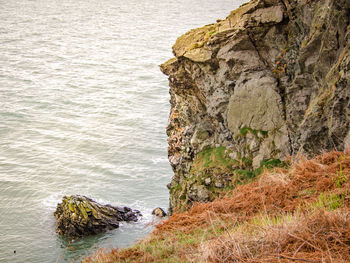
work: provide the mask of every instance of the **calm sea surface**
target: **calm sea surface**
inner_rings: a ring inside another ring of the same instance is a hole
[[[170,108],[167,79],[159,70],[158,65],[172,57],[171,46],[179,35],[192,28],[214,22],[218,18],[225,18],[233,8],[238,7],[242,0],[84,0],[0,0],[0,262],[8,263],[25,262],[35,263],[46,262],[73,262],[99,248],[124,247],[143,237],[153,229],[148,225],[153,219],[150,214],[153,208],[159,206],[168,208],[168,191],[165,185],[170,182],[172,172],[167,159],[167,145],[165,129]],[[141,210],[145,217],[138,223],[122,224],[120,228],[102,235],[80,239],[70,243],[56,234],[53,213],[62,196],[72,194],[86,195],[104,203],[129,206]]]

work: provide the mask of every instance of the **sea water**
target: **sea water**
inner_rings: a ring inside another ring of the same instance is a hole
[[[167,77],[160,72],[158,65],[172,57],[171,47],[178,36],[193,28],[214,22],[219,18],[224,18],[244,1],[237,0],[70,0],[0,0],[0,262],[10,263],[23,262],[74,262],[100,248],[124,247],[147,235],[152,229],[152,209],[159,206],[166,209],[168,205],[168,190],[165,185],[171,181],[172,172],[167,159],[167,140],[165,129],[170,108]],[[141,210],[143,217],[138,223],[122,223],[120,228],[104,234],[71,241],[56,235],[53,212],[63,196],[71,194],[86,195],[102,203],[125,205]]]

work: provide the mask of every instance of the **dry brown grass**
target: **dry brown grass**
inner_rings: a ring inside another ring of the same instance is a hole
[[[269,222],[267,225],[254,224],[250,223],[236,229],[216,238],[203,243],[199,250],[199,257],[194,261],[199,262],[250,262],[293,262],[350,262],[350,214],[348,210],[327,212],[321,209],[319,209],[309,214],[296,214],[291,217],[282,218],[280,223]]]
[[[159,224],[149,238],[130,248],[122,250],[114,249],[108,253],[97,253],[83,262],[250,262],[350,262],[350,227],[349,223],[350,205],[350,152],[337,152],[333,151],[322,155],[310,160],[300,157],[287,169],[278,168],[271,172],[265,171],[259,179],[249,184],[239,186],[225,197],[212,202],[195,204],[189,211],[182,213],[176,213],[167,220]],[[268,223],[261,224],[261,216],[265,218]]]
[[[293,164],[289,170],[278,168],[271,172],[265,171],[259,180],[249,184],[239,186],[228,196],[209,203],[203,203],[194,205],[188,212],[174,214],[169,220],[165,221],[157,226],[155,233],[158,234],[175,230],[180,230],[189,234],[194,227],[203,227],[208,225],[209,219],[213,214],[219,214],[221,218],[231,218],[233,216],[240,220],[246,220],[260,212],[264,212],[270,214],[274,214],[284,212],[291,212],[303,204],[316,201],[320,193],[331,191],[336,193],[343,194],[350,189],[350,155],[346,153],[332,151],[310,160],[303,159]],[[343,176],[349,179],[341,185],[336,185],[336,181],[339,176],[340,169]],[[279,180],[271,180],[274,174],[278,175]]]

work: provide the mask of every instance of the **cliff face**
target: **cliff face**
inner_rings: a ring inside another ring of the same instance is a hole
[[[349,70],[350,64],[350,0],[253,0],[231,13],[225,20],[190,31],[178,39],[173,47],[175,57],[162,65],[161,70],[169,76],[171,100],[171,111],[167,130],[169,146],[168,152],[174,175],[170,184],[170,213],[175,209],[185,209],[194,202],[211,200],[226,187],[230,187],[254,175],[253,171],[268,162],[277,163],[288,156],[300,153],[311,156],[330,149],[342,150],[350,144],[350,74]]]

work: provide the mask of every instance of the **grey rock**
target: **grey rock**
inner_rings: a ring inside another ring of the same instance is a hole
[[[207,178],[204,180],[205,184],[205,185],[209,186],[211,183],[211,178]]]
[[[189,190],[188,192],[188,196],[191,201],[200,202],[204,202],[209,200],[209,193],[206,187],[202,185],[193,185]]]
[[[161,70],[169,76],[171,111],[167,130],[169,146],[169,160],[174,172],[173,180],[175,185],[192,176],[193,162],[199,154],[209,148],[223,146],[232,150],[229,157],[236,160],[240,156],[251,160],[251,169],[258,167],[261,161],[268,158],[275,158],[283,160],[289,155],[304,154],[309,158],[323,151],[332,149],[343,150],[350,145],[350,31],[349,0],[298,1],[294,0],[253,0],[230,13],[226,19],[220,20],[216,23],[192,30],[178,38],[173,48],[174,58],[161,65]],[[210,193],[198,179],[195,185],[183,187],[181,191],[171,193],[170,212],[175,208],[187,207],[191,200],[205,201],[211,198]],[[184,152],[181,147],[189,148],[192,150]],[[242,133],[242,127],[251,130]],[[221,182],[219,173],[214,176]],[[221,174],[222,179],[227,175]]]
[[[215,185],[215,187],[219,188],[223,188],[224,186],[225,185],[221,182],[216,182]]]
[[[163,217],[167,216],[167,214],[162,208],[158,207],[156,208],[152,211],[152,215],[154,215],[158,217]]]

